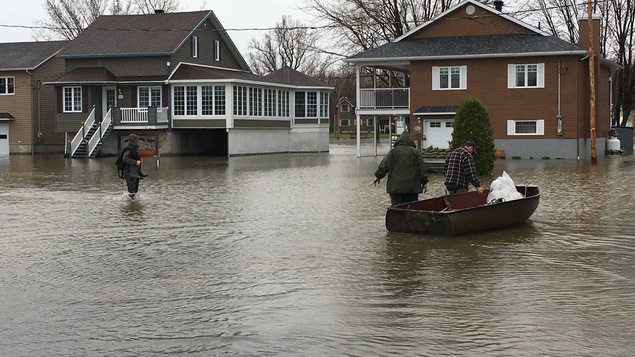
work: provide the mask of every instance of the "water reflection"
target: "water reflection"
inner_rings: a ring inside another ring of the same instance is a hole
[[[498,160],[491,177],[481,178],[486,186],[504,170],[518,183],[534,183],[543,189],[540,206],[528,222],[517,227],[450,238],[390,233],[384,228],[384,215],[389,199],[384,186],[372,187],[369,182],[382,156],[355,158],[355,145],[333,143],[330,153],[259,156],[230,158],[172,157],[145,160],[144,169],[150,176],[142,182],[138,201],[127,200],[123,181],[117,178],[113,159],[71,160],[55,156],[15,156],[0,159],[0,219],[3,223],[0,260],[0,316],[0,350],[3,355],[87,356],[92,355],[339,355],[448,355],[630,355],[634,349],[632,316],[635,312],[634,229],[635,202],[625,180],[632,175],[635,159],[627,156],[603,158],[597,166],[573,160]],[[432,173],[429,196],[443,193],[442,176]]]

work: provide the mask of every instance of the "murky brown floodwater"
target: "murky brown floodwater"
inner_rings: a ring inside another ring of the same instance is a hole
[[[635,210],[634,189],[635,157],[601,157],[597,166],[575,161],[499,161],[488,183],[505,169],[516,182],[539,184],[544,191],[539,208],[527,224],[509,229],[453,238],[388,233],[384,226],[384,213],[389,200],[384,188],[369,185],[381,156],[356,158],[354,145],[333,143],[330,153],[223,158],[162,158],[158,170],[153,159],[147,159],[143,169],[151,176],[142,183],[140,200],[132,203],[123,197],[124,183],[115,176],[114,159],[69,160],[58,156],[16,156],[0,158],[0,356],[228,356],[628,356],[635,352]],[[442,176],[434,174],[428,195],[442,194]]]

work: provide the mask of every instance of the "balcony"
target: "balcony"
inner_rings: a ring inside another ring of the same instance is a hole
[[[362,109],[400,109],[409,108],[409,88],[372,88],[370,89],[359,89],[360,93],[360,99],[359,107]]]
[[[168,124],[168,113],[169,111],[167,107],[150,107],[144,108],[140,107],[136,108],[113,108],[114,122],[116,126],[137,125],[158,125],[163,126]]]

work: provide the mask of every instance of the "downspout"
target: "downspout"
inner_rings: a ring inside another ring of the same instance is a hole
[[[558,67],[558,71],[557,69],[558,77],[557,100],[557,135],[562,137],[563,133],[563,125],[561,113],[561,79],[562,73],[561,69],[562,69],[561,61],[559,60],[557,61]]]
[[[35,151],[35,147],[34,142],[35,137],[33,131],[32,126],[33,128],[33,116],[31,112],[31,119],[30,117],[31,127],[31,155],[34,155]],[[25,71],[27,75],[31,76],[30,84],[31,82],[31,92],[32,94],[34,90],[35,91],[34,85],[32,79],[33,75],[27,68]],[[38,112],[39,110],[39,95],[38,97]],[[31,98],[31,100],[31,110],[33,103]],[[40,92],[36,93],[39,94],[39,93]]]
[[[360,67],[356,67],[356,106],[355,110],[356,120],[356,144],[357,152],[356,157],[361,157],[361,146],[360,133],[361,131],[359,110],[361,97],[360,90]]]

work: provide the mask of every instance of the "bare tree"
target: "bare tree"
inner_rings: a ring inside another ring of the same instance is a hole
[[[280,22],[264,36],[262,42],[252,38],[249,47],[252,51],[248,56],[251,68],[256,74],[265,75],[286,66],[312,76],[318,77],[323,76],[329,61],[328,56],[321,56],[314,44],[318,41],[318,33],[303,24],[298,20],[294,20],[289,16],[283,16]]]
[[[43,30],[37,32],[36,37],[46,39],[64,39],[71,40],[78,35],[100,15],[109,14],[116,15],[136,13],[153,13],[155,9],[162,9],[167,12],[175,11],[180,7],[179,0],[48,0],[43,4],[49,19],[36,22]]]
[[[635,35],[635,3],[631,0],[608,0],[609,13],[611,14],[611,20],[607,25],[609,35],[613,40],[611,42],[610,53],[614,54],[616,61],[623,67],[616,72],[614,85],[617,93],[617,104],[614,109],[613,115],[614,123],[618,123],[620,110],[622,111],[623,118],[620,125],[626,125],[629,115],[635,106],[635,65],[634,61],[635,43],[634,39]]]

